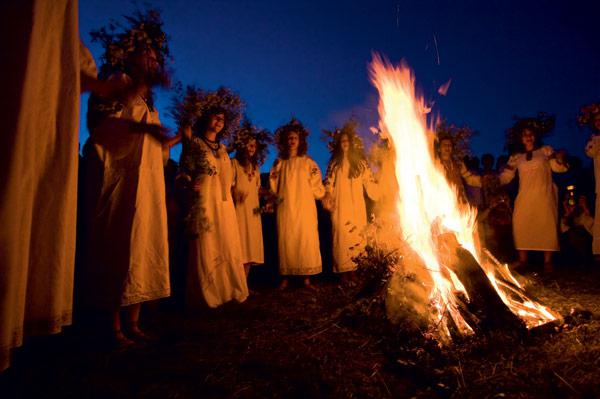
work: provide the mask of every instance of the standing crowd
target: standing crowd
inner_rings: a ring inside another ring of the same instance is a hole
[[[154,101],[154,89],[168,85],[168,48],[158,13],[137,14],[123,32],[111,33],[102,28],[92,36],[103,44],[105,52],[99,74],[89,51],[79,42],[76,1],[60,0],[50,5],[43,1],[33,2],[33,18],[26,27],[29,42],[15,52],[13,83],[5,87],[21,101],[3,109],[9,133],[2,136],[2,193],[0,207],[3,223],[0,246],[2,266],[0,281],[0,371],[8,367],[11,349],[20,346],[25,335],[58,333],[72,321],[74,289],[82,307],[100,309],[110,316],[110,336],[115,345],[125,348],[137,341],[152,341],[154,337],[140,327],[141,304],[171,296],[175,231],[183,224],[186,234],[185,299],[190,307],[205,304],[213,308],[230,301],[243,302],[249,295],[247,278],[252,267],[265,263],[261,218],[262,212],[276,212],[280,289],[287,289],[291,278],[298,278],[306,288],[313,289],[312,277],[322,272],[316,199],[329,212],[332,226],[333,271],[350,281],[357,267],[354,258],[364,250],[365,242],[361,234],[368,223],[368,202],[375,202],[381,210],[385,206],[389,166],[381,164],[372,170],[353,121],[329,133],[331,157],[324,178],[317,163],[308,156],[307,129],[296,118],[279,127],[273,136],[279,154],[264,186],[259,175],[272,136],[247,121],[241,124],[235,96],[226,90],[211,92],[191,90],[193,100],[180,101],[177,135],[172,135],[162,126]],[[570,168],[564,154],[540,143],[548,128],[538,117],[519,121],[509,131],[514,148],[505,166],[493,172],[487,159],[483,171],[477,171],[455,157],[452,136],[438,136],[438,161],[463,201],[480,202],[482,235],[486,246],[501,242],[501,234],[512,232],[520,266],[526,265],[529,251],[543,251],[545,272],[552,271],[552,254],[559,249],[558,192],[551,173],[565,173]],[[560,227],[568,230],[577,224],[593,234],[594,254],[600,254],[600,223],[595,223],[583,199],[568,197]],[[87,119],[90,138],[83,148],[83,161],[79,171],[77,158],[79,94],[91,91]],[[502,188],[518,175],[519,183],[513,213],[510,198]],[[595,135],[586,150],[600,170],[600,142]],[[168,156],[170,147],[182,142],[182,157],[174,172]],[[590,108],[587,122],[600,135],[600,110]],[[79,237],[77,243],[77,287],[74,287],[77,202]],[[180,222],[170,216],[170,208],[182,205],[184,212]],[[167,175],[184,199],[174,202]],[[77,173],[82,177],[77,199]],[[377,146],[390,146],[384,139]]]

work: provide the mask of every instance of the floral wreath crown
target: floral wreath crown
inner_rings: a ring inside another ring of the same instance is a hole
[[[596,117],[600,116],[600,103],[592,103],[581,108],[579,114],[577,118],[577,122],[579,126],[584,126],[588,125],[593,128],[594,128],[593,124]]]
[[[284,150],[284,149],[287,144],[285,140],[288,134],[293,131],[298,133],[301,140],[306,138],[309,134],[309,132],[299,120],[293,117],[287,124],[283,125],[276,129],[275,134],[275,141],[277,145],[280,152]]]
[[[555,125],[556,116],[541,112],[535,117],[528,117],[524,118],[520,117],[514,117],[515,122],[513,126],[506,131],[506,141],[505,148],[509,150],[510,153],[514,153],[521,144],[521,134],[524,129],[530,129],[535,135],[537,140],[541,141],[545,137],[552,131]]]
[[[457,159],[461,159],[471,154],[470,147],[470,139],[476,132],[468,126],[460,127],[450,123],[447,120],[443,119],[438,124],[436,128],[436,135],[434,145],[436,152],[438,151],[441,141],[448,139],[452,141],[453,145],[453,157]]]
[[[332,130],[322,130],[322,133],[324,141],[327,141],[327,146],[329,151],[333,153],[339,141],[343,135],[347,135],[353,145],[355,150],[362,154],[364,152],[364,148],[362,140],[358,134],[358,122],[352,119],[344,124],[341,128],[335,128]]]
[[[225,128],[220,134],[221,139],[228,137],[239,128],[240,122],[242,117],[243,109],[245,105],[239,96],[227,87],[221,87],[214,91],[207,91],[188,84],[184,90],[180,83],[175,86],[175,94],[172,99],[169,111],[179,127],[192,126],[207,113],[215,109],[219,109],[225,111]]]
[[[168,45],[168,38],[163,29],[163,24],[160,11],[156,9],[150,9],[144,12],[138,10],[131,16],[124,16],[128,27],[112,19],[107,26],[90,32],[92,42],[100,42],[105,51],[102,57],[103,63],[101,70],[101,76],[108,76],[116,71],[125,71],[125,62],[129,55],[144,48],[150,48],[155,51],[158,63],[163,69],[170,56],[170,51]]]
[[[250,119],[246,118],[238,129],[234,133],[228,147],[229,153],[234,151],[238,152],[243,151],[250,140],[256,140],[256,152],[255,157],[257,165],[261,166],[264,162],[268,154],[268,145],[274,141],[272,135],[267,129],[262,129],[252,124]]]

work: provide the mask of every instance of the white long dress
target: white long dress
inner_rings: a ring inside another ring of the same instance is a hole
[[[282,201],[277,207],[277,226],[278,236],[279,266],[281,275],[313,275],[321,273],[322,269],[318,231],[317,211],[315,200],[322,198],[325,194],[325,189],[322,183],[321,173],[317,164],[307,156],[299,156],[286,159],[276,159],[270,174],[270,181],[271,189]]]
[[[600,255],[600,135],[596,135],[588,142],[585,150],[587,155],[593,159],[594,165],[595,187],[596,198],[595,205],[595,214],[593,228],[593,237],[592,250],[594,255]]]
[[[243,302],[248,296],[248,289],[243,264],[240,236],[233,200],[231,195],[232,179],[232,167],[225,146],[221,145],[216,155],[199,137],[194,137],[190,140],[189,145],[199,146],[211,167],[213,173],[201,175],[201,189],[199,193],[203,215],[206,219],[206,229],[200,232],[199,237],[190,241],[190,253],[187,288],[189,305],[195,307],[202,303],[202,297],[209,307],[215,307],[232,300]]]
[[[519,189],[514,208],[513,217],[513,233],[516,249],[521,250],[559,251],[557,232],[558,215],[557,190],[552,180],[552,171],[560,173],[568,171],[566,166],[560,164],[552,157],[553,151],[551,147],[545,146],[532,152],[532,159],[528,161],[524,153],[511,156],[505,169],[500,175],[501,184],[506,184],[514,178],[517,169],[519,173]]]
[[[379,199],[378,187],[366,162],[364,163],[362,173],[353,179],[349,177],[350,163],[344,159],[341,166],[329,166],[326,176],[325,188],[332,197],[334,204],[331,212],[333,243],[333,256],[334,260],[333,271],[337,273],[356,270],[357,266],[351,259],[363,251],[366,241],[361,235],[367,223],[367,217],[364,192],[373,200]]]
[[[161,143],[149,134],[138,134],[114,135],[92,132],[98,156],[104,167],[101,193],[92,215],[92,250],[94,266],[90,273],[96,280],[96,288],[90,287],[95,303],[114,309],[116,305],[125,306],[170,296],[166,203]],[[152,124],[160,124],[158,112],[150,109],[144,100],[139,95],[120,112],[112,116],[137,122]],[[123,75],[121,79],[129,79]]]
[[[241,195],[245,197],[243,201],[235,204],[236,215],[240,233],[243,263],[264,264],[264,253],[261,216],[259,212],[260,205],[259,203],[260,173],[257,167],[249,175],[240,164],[237,159],[232,159],[234,182],[234,190],[238,191]]]
[[[36,0],[25,2],[0,2],[0,25],[5,38],[0,44],[0,53],[4,62],[0,79],[2,90],[0,111],[3,128],[0,137],[0,274],[0,372],[10,366],[10,349],[22,345],[24,334],[52,334],[60,332],[64,326],[71,324],[72,312],[76,214],[80,85],[80,66],[85,55],[80,53],[78,22],[78,2],[74,0]],[[86,59],[83,64],[94,64]]]

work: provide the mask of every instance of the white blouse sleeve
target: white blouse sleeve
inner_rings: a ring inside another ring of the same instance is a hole
[[[594,158],[600,151],[600,135],[596,136],[594,136],[590,138],[586,145],[585,150],[586,155],[589,157]]]
[[[482,187],[481,178],[482,177],[478,175],[473,173],[468,169],[464,163],[465,162],[460,162],[460,172],[462,177],[469,186],[476,187]]]
[[[307,165],[309,169],[309,182],[315,199],[320,199],[324,197],[325,193],[325,188],[322,181],[322,177],[321,172],[318,166],[315,161],[307,157]]]
[[[567,171],[568,171],[568,166],[562,163],[558,162],[558,161],[554,155],[555,155],[554,150],[549,146],[545,146],[541,149],[545,152],[544,153],[548,159],[550,166],[551,170],[556,173],[563,173]]]
[[[499,177],[500,183],[503,185],[507,184],[515,177],[517,166],[517,157],[520,155],[512,155],[509,159],[504,169],[500,172]]]
[[[269,176],[269,182],[270,188],[273,193],[278,194],[280,176],[281,166],[282,161],[280,159],[276,159],[270,171]]]
[[[362,180],[363,186],[369,198],[374,201],[378,201],[381,195],[380,188],[378,183],[374,177],[370,167],[367,162],[364,162],[364,168],[362,174]]]

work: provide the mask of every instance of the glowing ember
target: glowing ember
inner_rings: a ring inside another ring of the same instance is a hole
[[[501,265],[486,251],[480,251],[476,233],[476,210],[459,201],[456,189],[449,185],[441,166],[435,159],[433,151],[434,131],[431,127],[435,122],[432,117],[427,124],[428,109],[423,99],[415,90],[415,78],[410,69],[404,62],[397,66],[392,65],[375,53],[370,68],[371,79],[380,96],[379,104],[380,128],[389,138],[394,149],[395,159],[395,173],[399,189],[396,207],[401,233],[405,241],[417,256],[413,261],[428,271],[431,279],[430,303],[433,307],[431,322],[439,327],[442,339],[450,337],[450,325],[461,334],[470,334],[474,330],[461,315],[457,293],[467,294],[460,280],[439,251],[437,241],[439,234],[444,231],[454,232],[459,244],[471,253],[480,265],[504,304],[530,328],[557,319],[559,316],[547,308],[529,299],[506,265]]]

